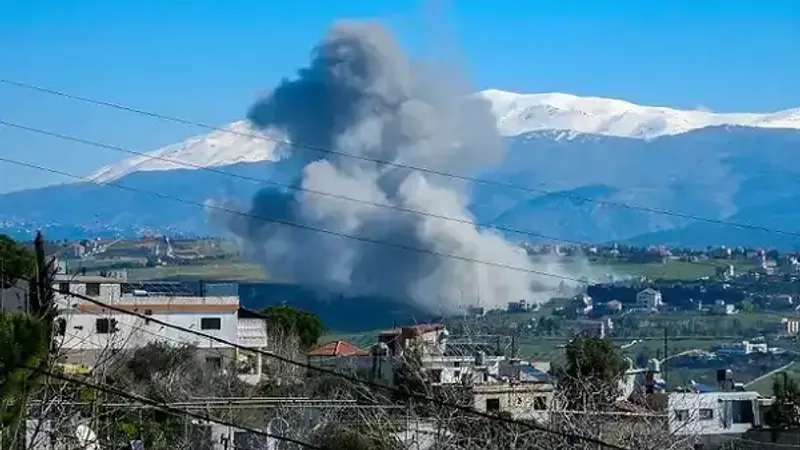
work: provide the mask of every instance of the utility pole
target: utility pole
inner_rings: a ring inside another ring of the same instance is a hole
[[[511,358],[516,358],[517,356],[517,342],[518,328],[518,324],[515,322],[511,324],[512,333],[511,340]]]
[[[663,332],[664,333],[663,338],[663,349],[664,357],[662,367],[663,376],[665,384],[667,384],[667,359],[669,355],[668,352],[668,326],[665,324]]]

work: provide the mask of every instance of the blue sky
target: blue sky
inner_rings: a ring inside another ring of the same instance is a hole
[[[410,54],[424,58],[446,48],[458,60],[477,90],[490,87],[523,92],[559,92],[621,98],[639,103],[691,108],[701,106],[717,111],[767,111],[800,106],[800,2],[789,0],[750,1],[684,0],[634,2],[627,0],[450,1],[352,0],[234,1],[96,0],[0,0],[0,76],[82,95],[213,124],[223,124],[242,117],[250,101],[304,64],[313,44],[333,21],[349,18],[376,18],[387,24]],[[196,129],[0,85],[0,119],[146,151],[202,132]],[[53,140],[0,126],[0,155],[84,175],[126,156],[115,152]],[[56,176],[0,164],[0,192],[65,181]]]

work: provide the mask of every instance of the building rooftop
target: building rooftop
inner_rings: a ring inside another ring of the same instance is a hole
[[[319,356],[334,357],[341,356],[345,357],[358,356],[368,356],[370,353],[346,341],[337,340],[316,346],[307,353],[308,356]]]
[[[381,332],[379,336],[392,336],[404,334],[414,336],[425,333],[442,330],[446,327],[443,324],[437,323],[435,324],[419,324],[407,327],[395,328]]]
[[[59,274],[54,275],[54,282],[85,283],[117,284],[123,284],[124,281],[116,278],[104,277],[97,275],[81,275]]]

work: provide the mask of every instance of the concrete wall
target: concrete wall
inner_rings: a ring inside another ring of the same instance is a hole
[[[500,383],[473,386],[473,407],[482,412],[487,412],[487,400],[499,400],[500,406],[500,411],[509,412],[515,419],[532,419],[542,423],[548,422],[553,402],[553,386],[546,383],[523,383],[518,384]]]
[[[460,384],[463,376],[471,377],[476,373],[475,362],[475,358],[470,356],[423,356],[422,361],[423,367],[426,371],[441,370],[440,384]],[[491,357],[486,356],[484,362],[484,368],[492,375],[499,375],[499,361],[503,358]]]
[[[59,342],[65,350],[97,350],[107,348],[125,348],[140,347],[156,341],[163,341],[173,344],[191,343],[203,348],[225,348],[231,346],[172,328],[160,325],[129,314],[117,313],[67,312],[59,316],[66,321],[66,332]],[[224,339],[233,342],[237,342],[237,312],[223,313],[162,313],[158,312],[150,316],[156,319]],[[109,333],[97,333],[97,319],[116,320],[118,332]],[[202,330],[200,325],[203,318],[219,318],[221,323],[220,330]]]
[[[731,417],[730,402],[742,400],[750,402],[754,417],[758,417],[757,404],[758,392],[714,392],[710,393],[668,393],[669,431],[679,435],[698,435],[739,434],[744,433],[753,427],[753,423],[736,423]],[[701,410],[710,410],[712,415],[703,417]],[[684,415],[684,411],[689,415],[682,418],[678,415]]]

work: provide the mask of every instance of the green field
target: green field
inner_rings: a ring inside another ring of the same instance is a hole
[[[755,267],[752,263],[741,261],[711,260],[694,262],[671,260],[664,263],[649,263],[639,264],[610,261],[595,261],[591,263],[598,267],[607,267],[615,273],[646,277],[652,279],[664,279],[691,280],[715,276],[716,267],[722,267],[732,264],[736,271],[745,271]]]
[[[264,281],[268,279],[262,267],[252,263],[238,261],[222,260],[199,264],[130,269],[127,274],[130,281],[138,281],[171,278],[195,278],[212,281],[217,280],[242,281]]]
[[[754,390],[765,396],[771,396],[773,392],[772,386],[773,388],[774,374],[761,379],[751,385],[747,386],[749,390]],[[800,362],[796,362],[785,370],[789,376],[796,380],[800,378]]]

